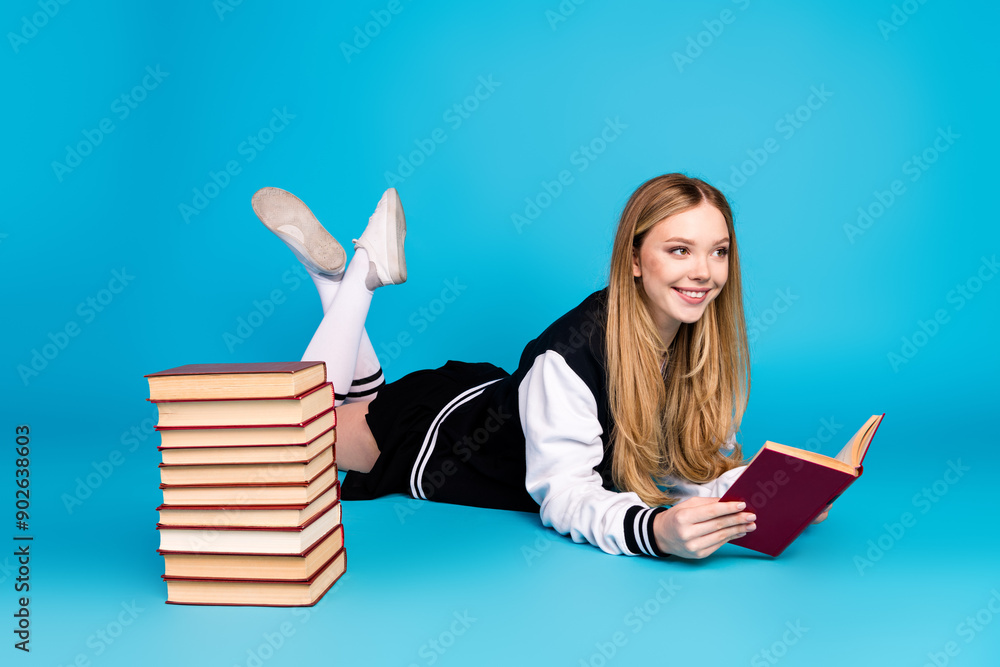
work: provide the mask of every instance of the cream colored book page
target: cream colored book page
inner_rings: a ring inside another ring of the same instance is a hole
[[[860,443],[869,433],[874,427],[877,420],[877,416],[873,416],[862,426],[834,458],[856,468],[864,453],[864,449],[860,448]]]

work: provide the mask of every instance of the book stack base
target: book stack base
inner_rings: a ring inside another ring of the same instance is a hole
[[[346,571],[346,552],[343,546],[343,527],[338,526],[310,550],[300,554],[211,554],[158,550],[165,558],[165,573],[162,577],[168,585],[168,603],[175,604],[249,605],[260,606],[310,606],[316,603]]]
[[[277,364],[189,365],[149,375],[151,401],[158,406],[162,461],[160,465],[163,504],[159,506],[160,554],[164,557],[168,604],[303,606],[314,605],[347,570],[335,451],[336,427],[333,392],[322,363],[294,362]]]

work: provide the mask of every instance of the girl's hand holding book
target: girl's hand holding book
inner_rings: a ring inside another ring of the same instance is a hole
[[[654,520],[654,531],[658,548],[663,552],[685,558],[704,558],[711,554],[728,541],[741,536],[756,529],[754,514],[743,511],[745,502],[719,502],[719,498],[693,497],[676,504],[664,512],[657,514]]]

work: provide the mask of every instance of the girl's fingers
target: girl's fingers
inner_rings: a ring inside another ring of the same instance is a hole
[[[678,528],[682,529],[682,545],[691,558],[702,558],[712,553],[735,536],[754,530],[756,517],[753,513],[744,511],[745,503],[738,501],[719,503],[717,498],[693,498],[676,505],[677,509],[684,511],[677,514]]]
[[[695,552],[696,550],[693,545],[701,545],[702,550],[707,546],[720,545],[733,537],[737,534],[751,532],[756,529],[755,515],[746,512],[738,514],[729,515],[713,520],[695,524],[696,533],[688,539],[688,548]]]
[[[703,500],[708,502],[690,505],[689,509],[693,523],[698,523],[737,513],[745,509],[745,503],[737,501],[718,502],[718,500],[713,498],[705,498],[696,500]]]
[[[725,514],[716,518],[705,521],[699,523],[699,527],[703,529],[703,534],[710,534],[735,526],[741,526],[745,528],[748,524],[752,524],[756,519],[756,515],[750,512],[743,511],[731,514]]]
[[[691,542],[689,549],[696,558],[703,558],[718,550],[721,546],[730,540],[744,535],[746,531],[744,525],[736,525],[728,528],[724,530],[715,532]]]

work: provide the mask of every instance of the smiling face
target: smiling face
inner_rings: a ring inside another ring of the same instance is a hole
[[[681,323],[694,323],[703,315],[709,303],[716,298],[728,279],[730,239],[725,218],[721,212],[706,200],[696,207],[668,217],[660,221],[648,230],[638,250],[633,250],[633,275],[641,280],[647,299],[647,306],[665,345],[670,345]]]

